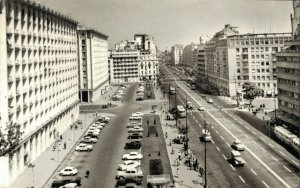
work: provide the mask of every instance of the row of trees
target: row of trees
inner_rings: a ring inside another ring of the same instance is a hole
[[[21,132],[20,127],[21,126],[15,123],[10,123],[4,130],[0,129],[0,157],[5,155],[8,154],[11,156],[12,156],[14,152],[19,146],[22,140],[22,136],[23,132]]]

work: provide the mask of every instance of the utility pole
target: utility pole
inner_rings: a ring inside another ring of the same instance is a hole
[[[207,160],[207,153],[206,142],[204,139],[205,144],[205,148],[204,152],[205,156],[204,155],[205,160],[204,158],[204,162],[205,170],[204,168],[205,175],[205,179],[204,188],[207,188],[207,162],[206,164]],[[206,124],[207,126],[206,121],[205,111],[204,114],[204,130],[207,131],[207,130]]]
[[[168,89],[169,93],[168,91],[169,95],[169,113],[170,111],[170,80],[169,83],[169,91]]]
[[[178,117],[177,106],[177,87],[175,84],[175,107],[176,113],[175,111],[176,115],[175,113],[176,117],[176,128],[178,126],[178,122],[177,121]]]

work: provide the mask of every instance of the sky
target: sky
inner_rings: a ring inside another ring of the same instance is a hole
[[[69,15],[85,27],[94,29],[109,36],[109,46],[112,47],[117,43],[123,40],[129,40],[133,39],[134,34],[143,33],[154,36],[157,45],[159,50],[169,50],[175,44],[182,44],[186,45],[192,42],[198,43],[200,36],[210,38],[217,32],[223,29],[225,24],[230,24],[237,27],[240,34],[251,33],[280,32],[291,32],[290,15],[292,12],[292,1],[288,0],[36,0],[50,8],[61,12],[66,15]]]

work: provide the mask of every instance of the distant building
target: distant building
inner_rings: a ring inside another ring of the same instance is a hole
[[[78,51],[79,65],[79,95],[81,102],[93,102],[97,100],[103,93],[104,95],[105,90],[109,83],[108,68],[108,36],[101,33],[92,29],[78,28],[78,45],[79,53]]]
[[[197,45],[192,43],[192,44],[187,45],[183,48],[182,53],[182,59],[180,63],[178,64],[193,68],[196,62]]]
[[[171,65],[175,66],[179,64],[182,60],[183,45],[178,45],[178,44],[176,45],[171,47]]]
[[[206,78],[206,73],[205,58],[205,54],[204,47],[205,49],[205,44],[198,44],[196,50],[195,49],[196,53],[195,71],[195,76],[198,82],[199,83],[204,82]]]
[[[276,67],[277,65],[278,94],[278,106],[279,110],[277,113],[277,119],[281,121],[281,123],[289,127],[290,130],[299,135],[300,123],[300,2],[294,1],[293,3],[294,13],[294,17],[292,17],[292,28],[293,40],[285,42],[285,46],[282,51],[276,54],[277,58]]]
[[[110,65],[109,63],[110,71],[110,82],[115,83],[138,82],[146,80],[156,80],[159,73],[159,61],[157,57],[157,51],[155,43],[154,38],[148,35],[144,34],[136,34],[133,41],[123,41],[119,44],[116,44],[116,49],[112,51],[109,59]]]
[[[239,34],[235,27],[229,25],[225,25],[225,28],[221,31],[215,34],[215,36],[206,44],[205,51],[206,79],[209,83],[218,89],[218,93],[223,95],[234,96],[241,92],[243,83],[247,81],[253,82],[264,91],[264,95],[271,95],[274,90],[277,92],[277,86],[276,63],[275,65],[276,58],[275,53],[280,51],[284,44],[284,42],[291,39],[291,33],[273,33],[251,34]]]
[[[20,0],[16,1],[6,0],[0,0],[0,7],[0,77],[0,129],[5,132],[7,127],[13,124],[18,125],[23,133],[22,137],[22,141],[12,157],[7,156],[0,156],[0,187],[6,187],[33,162],[49,147],[57,140],[60,140],[60,135],[73,124],[78,120],[79,111],[78,102],[78,79],[77,22],[72,19],[32,1]]]

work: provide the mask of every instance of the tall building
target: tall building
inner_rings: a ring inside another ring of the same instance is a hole
[[[293,1],[294,17],[292,17],[292,30],[293,40],[285,42],[285,46],[282,51],[276,54],[277,58],[276,66],[277,66],[278,92],[278,110],[276,118],[288,127],[293,133],[299,134],[300,124],[300,62],[300,1]]]
[[[159,61],[157,57],[157,51],[155,43],[154,38],[148,35],[144,34],[136,34],[133,41],[131,40],[123,41],[116,45],[116,49],[112,51],[109,59],[110,65],[109,63],[110,71],[109,69],[110,75],[110,83],[116,83],[137,82],[145,80],[156,80],[159,72]]]
[[[109,83],[108,68],[108,36],[97,31],[90,29],[80,28],[79,26],[78,31],[78,45],[79,53],[78,51],[79,67],[79,95],[81,102],[93,102],[97,100],[101,95],[105,93],[106,88],[107,88]]]
[[[205,54],[204,47],[205,49],[205,44],[198,44],[196,50],[196,56],[195,71],[195,76],[197,80],[198,83],[204,82],[204,81],[206,77],[206,73],[205,58]]]
[[[187,45],[183,48],[182,53],[182,61],[178,64],[193,68],[196,62],[197,45],[192,43],[192,44]]]
[[[264,91],[264,95],[272,95],[272,91],[277,92],[276,58],[276,52],[280,51],[286,41],[291,39],[291,33],[273,33],[251,34],[238,34],[235,27],[229,25],[225,25],[225,28],[221,31],[215,34],[211,41],[207,43],[205,48],[206,76],[209,83],[219,90],[217,92],[223,95],[234,96],[238,93],[241,93],[242,85],[246,80],[254,83]]]
[[[176,66],[182,61],[182,55],[183,49],[183,45],[175,44],[177,45],[172,46],[171,49],[171,65]]]
[[[23,0],[14,1],[8,0],[1,0],[0,5],[0,61],[2,64],[0,67],[0,106],[0,129],[3,131],[12,124],[18,125],[23,133],[21,145],[15,151],[14,156],[0,156],[0,164],[1,168],[0,173],[0,187],[5,187],[17,177],[26,167],[29,163],[33,161],[48,147],[73,123],[77,121],[79,113],[78,102],[78,74],[77,39],[77,22],[56,12],[44,7],[37,3]]]

